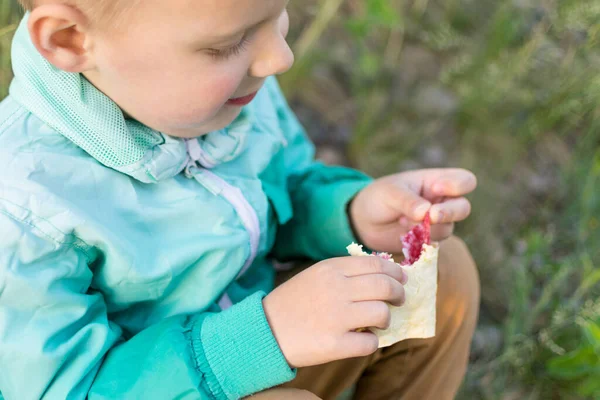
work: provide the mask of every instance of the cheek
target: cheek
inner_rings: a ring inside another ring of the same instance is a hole
[[[220,111],[228,99],[233,98],[242,81],[236,74],[213,71],[212,73],[202,73],[189,77],[173,76],[169,79],[171,86],[163,92],[162,100],[163,104],[163,115],[170,120],[170,123],[189,124],[201,123],[215,117]]]
[[[124,109],[145,124],[152,126],[181,126],[199,124],[216,116],[227,100],[235,95],[247,74],[247,68],[243,62],[216,63],[200,54],[179,54],[170,49],[158,46],[149,48],[138,48],[134,51],[129,51],[126,44],[116,49],[104,52],[100,57],[105,62],[100,67],[107,94]]]
[[[167,59],[172,56],[167,49],[160,45],[160,42],[156,42],[153,46],[148,45],[144,46],[144,41],[139,41],[137,37],[132,37],[121,40],[108,40],[101,42],[97,45],[96,52],[98,67],[102,74],[111,78],[131,82],[137,85],[141,82],[151,79],[156,80],[159,76],[160,71],[164,69],[164,65]]]

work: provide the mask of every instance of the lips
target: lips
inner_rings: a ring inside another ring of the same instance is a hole
[[[244,106],[248,104],[254,99],[257,94],[257,92],[255,92],[243,97],[229,99],[226,103],[226,104],[234,106]]]

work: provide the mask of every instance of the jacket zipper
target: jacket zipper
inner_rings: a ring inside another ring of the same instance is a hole
[[[215,165],[203,165],[203,152],[196,139],[187,139],[186,143],[190,159],[185,169],[185,173],[186,177],[195,179],[215,195],[220,195],[233,206],[249,236],[250,246],[250,254],[236,278],[240,278],[250,267],[255,260],[258,250],[260,239],[260,224],[258,216],[256,212],[245,197],[240,189],[230,184],[215,174],[205,168],[211,168]],[[233,304],[226,292],[219,301],[219,306],[223,309],[228,308]],[[190,142],[196,142],[195,145]]]
[[[185,140],[187,152],[191,159],[195,161],[201,165],[205,168],[210,169],[214,168],[217,165],[209,160],[205,152],[200,145],[197,139],[187,139]]]

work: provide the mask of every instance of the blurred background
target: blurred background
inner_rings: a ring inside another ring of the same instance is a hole
[[[280,79],[291,103],[318,147],[320,158],[328,163],[352,165],[376,176],[417,168],[449,166],[472,169],[479,177],[480,187],[472,197],[473,217],[458,226],[458,233],[467,241],[480,267],[483,295],[480,321],[473,344],[469,373],[459,399],[600,399],[600,2],[593,0],[307,0],[290,2],[291,26],[290,41],[298,58],[294,69]],[[21,13],[15,0],[0,0],[0,98],[7,94],[10,77],[10,40]]]

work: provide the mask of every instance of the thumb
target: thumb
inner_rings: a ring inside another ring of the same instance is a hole
[[[354,358],[367,356],[374,353],[378,349],[379,341],[376,335],[368,331],[362,332],[346,332],[342,337],[339,343],[339,353],[344,354],[345,357]]]
[[[402,183],[396,182],[392,184],[387,192],[386,205],[398,213],[398,218],[402,215],[413,221],[422,221],[425,217],[427,211],[431,208],[432,204],[428,201],[420,196],[413,190],[403,183]]]

